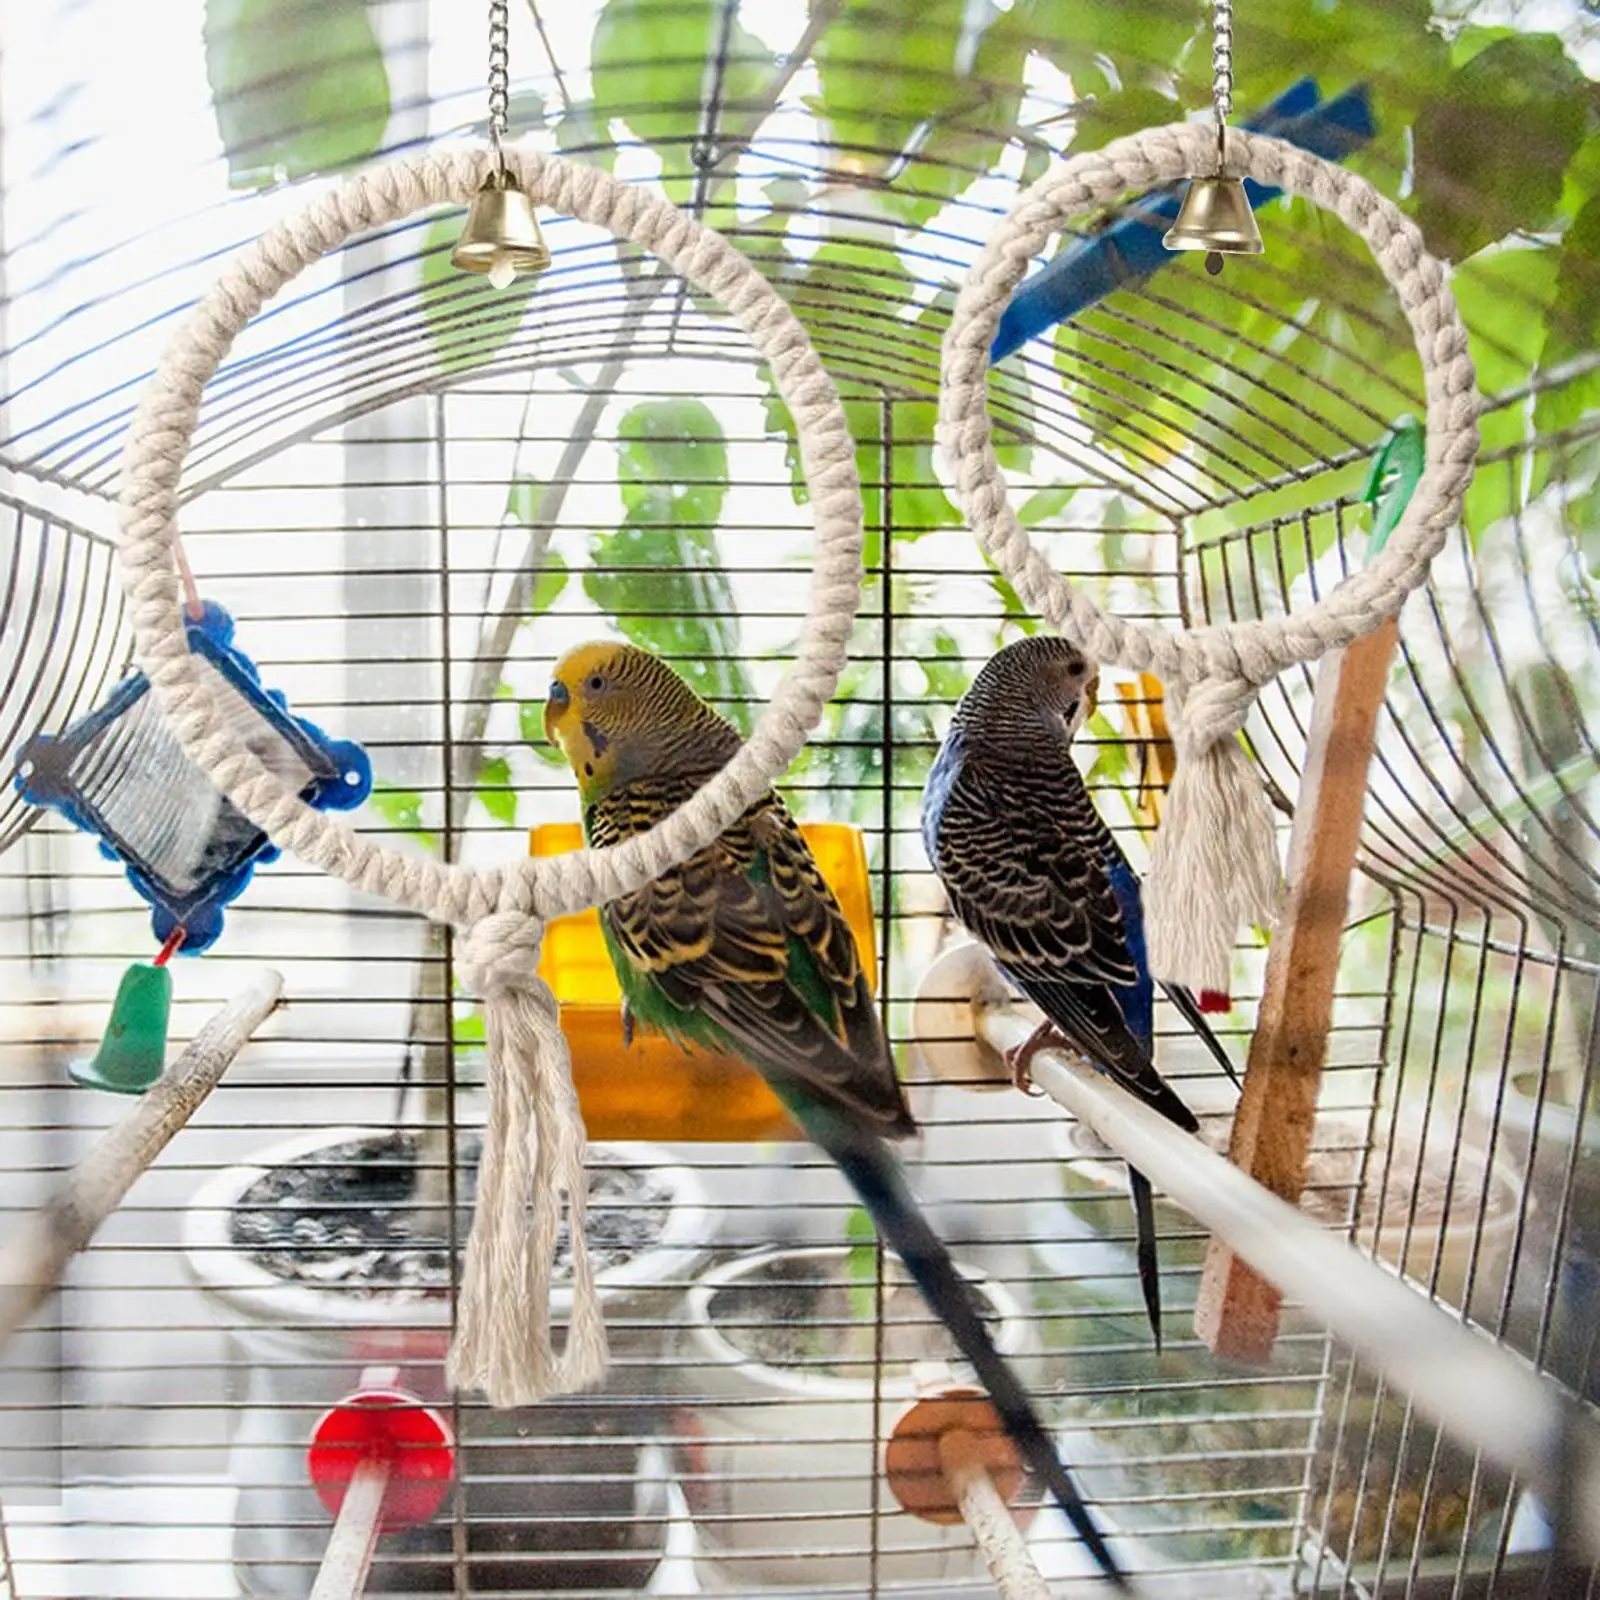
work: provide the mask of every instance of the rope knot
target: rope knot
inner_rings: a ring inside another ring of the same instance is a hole
[[[538,962],[545,927],[543,920],[532,912],[502,911],[484,916],[462,931],[464,935],[460,959],[467,985],[485,999],[498,992],[529,991],[539,987]]]
[[[1179,762],[1155,840],[1143,897],[1150,968],[1163,981],[1182,984],[1200,994],[1227,995],[1230,989],[1233,947],[1240,925],[1272,926],[1282,889],[1274,820],[1263,785],[1237,738],[1259,691],[1256,685],[1241,676],[1207,677],[1177,693],[1171,728]]]
[[[1169,691],[1176,688],[1172,734],[1180,756],[1198,756],[1212,746],[1231,738],[1242,729],[1259,692],[1257,685],[1243,678],[1206,678],[1184,690],[1169,684]]]

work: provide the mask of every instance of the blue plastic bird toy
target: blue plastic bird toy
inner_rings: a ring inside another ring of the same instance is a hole
[[[261,830],[232,805],[184,752],[155,702],[143,672],[133,672],[118,685],[106,702],[57,736],[35,735],[18,752],[16,786],[28,802],[53,808],[99,841],[102,854],[123,864],[132,887],[152,906],[155,939],[166,942],[180,931],[183,953],[194,955],[212,945],[222,930],[224,908],[246,888],[258,863],[275,859],[279,852]],[[251,751],[316,809],[349,809],[364,800],[371,786],[370,762],[359,744],[329,738],[313,724],[289,712],[284,695],[261,686],[256,665],[233,642],[234,623],[225,609],[209,601],[186,627],[190,650],[207,663],[228,718]]]

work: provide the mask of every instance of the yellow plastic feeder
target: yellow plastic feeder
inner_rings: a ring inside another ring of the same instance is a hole
[[[631,1047],[623,1044],[620,988],[605,947],[596,909],[551,921],[543,942],[540,971],[559,1001],[562,1024],[570,1045],[574,1081],[588,1133],[595,1140],[656,1140],[755,1141],[805,1137],[760,1075],[737,1058],[723,1053],[683,1049],[663,1036],[636,1027]],[[876,942],[866,855],[860,830],[841,823],[812,823],[800,827],[855,936],[871,990],[876,993]],[[582,845],[580,825],[554,822],[530,829],[530,854],[540,857],[562,854]]]

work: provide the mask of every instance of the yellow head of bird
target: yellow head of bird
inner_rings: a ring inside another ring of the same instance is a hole
[[[580,791],[587,797],[648,772],[672,738],[692,731],[710,713],[690,687],[670,668],[645,650],[617,641],[597,641],[572,648],[554,667],[543,718],[546,738],[560,748],[578,778]]]

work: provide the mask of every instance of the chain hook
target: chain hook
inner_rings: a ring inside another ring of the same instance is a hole
[[[489,140],[495,159],[497,174],[503,178],[507,171],[504,152],[504,140],[508,130],[509,86],[509,27],[508,0],[489,0],[489,51],[488,68]]]
[[[1226,176],[1226,138],[1227,120],[1231,113],[1233,81],[1232,46],[1233,7],[1232,0],[1213,0],[1213,97],[1217,131],[1217,176]]]

